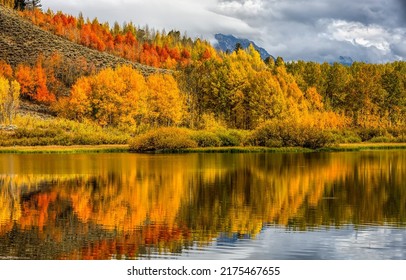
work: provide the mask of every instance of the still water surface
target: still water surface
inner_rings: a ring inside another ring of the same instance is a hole
[[[159,155],[119,154],[27,155],[0,154],[0,259],[268,259],[406,259],[406,150],[340,153],[276,154],[205,154]]]

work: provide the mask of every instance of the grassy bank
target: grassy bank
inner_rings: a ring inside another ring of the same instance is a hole
[[[57,154],[85,153],[105,153],[128,152],[129,150],[128,145],[76,145],[72,146],[32,146],[34,147],[26,146],[4,147],[0,147],[0,153],[5,154],[5,153],[12,154],[10,153],[23,154],[31,154],[35,153],[44,154],[48,153]]]
[[[402,149],[406,149],[406,143],[371,143],[366,142],[362,143],[340,144],[335,146],[329,147],[325,147],[318,150],[321,151],[326,151],[330,152],[337,151],[335,152],[352,151],[356,151],[377,150],[383,150]]]
[[[298,153],[313,152],[314,150],[298,147],[283,147],[279,148],[257,147],[252,147],[250,146],[244,147],[220,147],[198,148],[194,148],[184,149],[180,151],[183,153]]]
[[[214,147],[194,148],[190,148],[175,150],[160,150],[149,153],[300,153],[323,152],[340,152],[357,151],[380,150],[406,149],[406,143],[358,143],[356,144],[342,144],[334,146],[326,147],[318,149],[313,149],[298,147],[288,147],[272,148],[266,147],[248,146],[226,147]]]
[[[88,122],[80,123],[60,118],[49,117],[44,119],[36,116],[18,116],[14,122],[15,128],[11,130],[0,130],[0,146],[5,147],[23,146],[27,147],[42,146],[72,146],[77,145],[81,146],[86,145],[106,145],[127,144],[131,137],[129,129],[109,128],[103,128],[94,123]]]
[[[318,149],[314,150],[300,147],[283,147],[279,148],[257,147],[250,146],[222,147],[189,148],[176,150],[167,150],[169,149],[154,151],[148,153],[298,153],[321,152],[336,152],[357,151],[380,150],[406,149],[406,143],[359,143],[355,144],[342,144],[335,146]],[[130,152],[129,145],[118,144],[116,145],[84,145],[62,146],[26,146],[4,147],[0,147],[0,154],[10,153],[23,154],[31,154],[35,153],[44,154],[60,154],[83,153],[109,153]]]

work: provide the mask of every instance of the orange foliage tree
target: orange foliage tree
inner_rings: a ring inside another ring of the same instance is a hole
[[[48,90],[47,83],[47,78],[45,70],[42,65],[41,57],[33,68],[27,65],[18,65],[16,70],[15,77],[21,86],[21,96],[30,100],[39,102],[49,104],[55,101],[56,99],[54,94]]]
[[[11,79],[13,76],[13,71],[10,65],[4,61],[2,60],[0,60],[0,76],[3,76],[4,78]]]

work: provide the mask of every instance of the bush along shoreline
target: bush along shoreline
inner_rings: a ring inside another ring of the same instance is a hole
[[[222,129],[218,131],[202,130],[193,130],[174,127],[158,128],[136,136],[129,143],[129,151],[141,153],[189,153],[193,152],[214,153],[240,153],[263,152],[314,152],[320,151],[324,152],[343,151],[353,151],[386,149],[406,149],[406,141],[377,143],[373,142],[350,141],[341,143],[337,142],[337,139],[344,139],[344,136],[335,131],[319,130],[312,128],[307,130],[299,125],[290,132],[288,130],[293,128],[280,124],[278,127],[268,123],[253,131],[235,130]]]
[[[398,130],[389,132],[385,130],[374,129],[342,130],[316,127],[311,123],[293,121],[288,119],[268,121],[253,130],[228,129],[220,125],[207,125],[198,130],[176,127],[165,127],[151,128],[133,127],[103,128],[91,122],[78,122],[57,118],[42,119],[34,116],[16,116],[15,125],[0,127],[0,153],[65,153],[88,152],[124,152],[153,153],[189,153],[193,152],[216,153],[287,152],[340,151],[358,151],[368,149],[402,149],[406,147],[405,132]]]

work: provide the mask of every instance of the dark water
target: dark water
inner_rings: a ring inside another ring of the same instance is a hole
[[[270,259],[406,259],[406,150],[346,153],[276,154],[197,154],[175,155],[101,154],[49,155],[0,155],[0,259]]]

